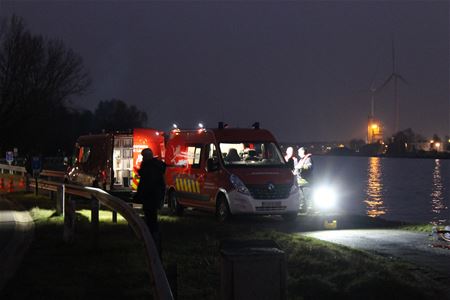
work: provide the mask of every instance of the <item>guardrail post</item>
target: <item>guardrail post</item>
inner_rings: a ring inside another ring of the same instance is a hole
[[[75,223],[75,201],[72,200],[70,194],[69,196],[65,198],[65,202],[64,227],[64,231],[63,238],[66,243],[72,243],[74,239]]]
[[[27,193],[31,192],[30,182],[30,178],[29,174],[25,174],[25,190]]]
[[[38,186],[38,177],[35,177],[35,195],[38,196],[39,189]]]
[[[64,216],[64,210],[65,192],[65,186],[64,184],[62,185],[57,187],[56,202],[56,214],[59,215],[63,214]]]
[[[97,245],[99,229],[99,202],[97,198],[93,196],[91,200],[91,220],[93,239],[93,244],[94,248]]]
[[[117,223],[117,213],[114,209],[112,212],[112,221],[113,223]]]

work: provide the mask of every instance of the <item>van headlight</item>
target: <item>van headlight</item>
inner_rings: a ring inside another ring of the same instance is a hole
[[[320,209],[329,209],[335,207],[337,200],[337,196],[335,190],[332,188],[324,186],[319,187],[315,188],[314,187],[313,195],[313,199],[315,207]]]
[[[243,194],[250,195],[250,192],[243,182],[242,182],[240,178],[233,174],[231,175],[230,176],[230,181],[234,187],[237,191]]]

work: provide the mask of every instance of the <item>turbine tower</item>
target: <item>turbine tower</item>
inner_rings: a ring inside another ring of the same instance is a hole
[[[381,120],[376,119],[375,116],[375,95],[378,91],[376,87],[375,86],[375,79],[373,79],[370,87],[369,90],[371,94],[371,107],[370,112],[368,117],[367,130],[367,143],[370,144],[378,143],[382,141],[383,139],[383,127],[380,121]]]
[[[398,132],[399,130],[399,115],[400,109],[398,93],[398,80],[401,80],[403,83],[408,84],[406,80],[398,73],[397,72],[396,67],[396,63],[395,58],[396,60],[395,51],[394,38],[392,38],[392,72],[382,85],[380,87],[378,90],[381,90],[393,80],[394,82],[394,89],[395,111],[394,133],[394,134]]]

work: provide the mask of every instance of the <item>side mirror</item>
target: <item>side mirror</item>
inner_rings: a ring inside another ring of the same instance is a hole
[[[210,172],[216,171],[219,170],[219,163],[217,159],[212,158],[208,158],[207,163],[207,171]]]

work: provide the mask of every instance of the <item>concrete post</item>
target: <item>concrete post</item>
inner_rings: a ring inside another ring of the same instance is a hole
[[[251,240],[245,241],[231,240],[222,242],[221,251],[221,291],[220,295],[222,300],[258,300],[263,299],[286,300],[286,279],[287,275],[286,271],[285,254],[274,241],[268,240]]]

